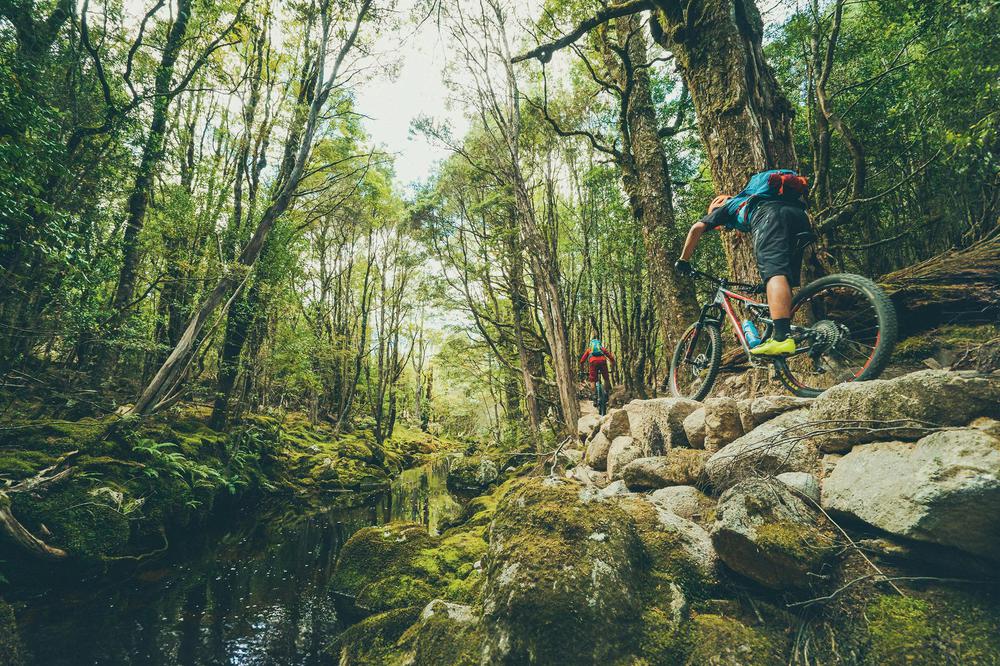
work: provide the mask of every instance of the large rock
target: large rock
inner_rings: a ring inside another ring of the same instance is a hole
[[[651,493],[648,498],[651,502],[687,520],[699,521],[705,518],[715,507],[715,501],[693,486],[685,486],[681,485],[662,488]]]
[[[703,482],[705,462],[711,455],[707,452],[695,449],[672,449],[662,456],[639,458],[629,463],[623,468],[621,476],[630,490],[640,490],[661,488],[671,486],[699,484]]]
[[[833,553],[836,542],[828,526],[822,523],[822,516],[783,484],[767,477],[743,480],[722,494],[716,509],[716,521],[711,530],[712,541],[720,559],[731,569],[769,588],[778,589],[806,587],[810,582],[810,573],[819,573],[824,561]]]
[[[585,458],[585,462],[592,467],[597,470],[603,471],[607,469],[607,460],[611,445],[611,441],[605,434],[603,431],[597,432],[587,445]]]
[[[769,395],[760,397],[750,401],[749,410],[754,428],[772,419],[785,412],[803,408],[808,406],[813,402],[813,398],[803,398],[785,395]]]
[[[705,450],[714,453],[735,440],[744,434],[737,401],[728,397],[707,398],[704,405],[705,415],[704,419],[705,427],[705,433],[704,446]]]
[[[593,413],[579,417],[577,425],[577,432],[580,439],[585,441],[590,437],[599,424],[600,420],[600,415]]]
[[[684,420],[682,424],[690,447],[695,448],[704,448],[706,432],[705,415],[705,408],[703,407],[689,414]]]
[[[631,435],[641,448],[645,456],[661,455],[670,448],[687,446],[688,442],[683,427],[683,422],[686,417],[701,407],[701,403],[679,398],[657,398],[648,400],[635,400],[624,406],[629,418]]]
[[[926,370],[887,380],[875,380],[838,385],[824,392],[810,407],[810,419],[823,424],[824,433],[814,436],[814,442],[823,452],[839,452],[849,450],[854,444],[887,439],[915,440],[927,433],[911,427],[926,423],[947,426],[965,425],[977,417],[1000,418],[1000,376],[940,370]]]
[[[641,610],[642,550],[632,519],[613,502],[580,502],[578,485],[553,479],[535,478],[520,481],[500,499],[490,531],[489,549],[484,564],[486,579],[481,599],[485,640],[482,662],[496,664],[612,663],[623,657],[629,645],[628,634]]]
[[[804,472],[785,472],[774,477],[800,495],[807,498],[817,504],[820,502],[820,485],[815,475]]]
[[[652,570],[659,577],[680,585],[689,596],[701,596],[718,582],[718,559],[709,534],[703,527],[674,513],[651,501],[648,495],[640,498],[626,497],[620,500],[620,505],[634,520],[639,537],[644,547],[645,556]]]
[[[842,458],[824,482],[822,492],[822,505],[828,512],[857,518],[888,532],[913,539],[953,546],[976,555],[1000,561],[1000,440],[984,430],[970,428],[937,432],[912,443],[900,442],[875,443],[857,447]]]
[[[452,491],[481,491],[498,480],[499,476],[499,469],[495,461],[486,456],[459,456],[449,460],[447,484]]]
[[[726,488],[744,478],[764,473],[772,475],[790,471],[801,472],[814,472],[820,454],[810,440],[801,438],[807,422],[808,410],[797,410],[783,414],[739,438],[713,455],[706,463],[706,473],[713,486],[720,490]]]
[[[629,463],[643,456],[642,449],[631,436],[621,436],[612,441],[607,458],[607,471],[608,479],[612,481],[621,478],[622,469]]]
[[[600,428],[600,432],[611,442],[618,437],[630,434],[630,425],[628,412],[623,409],[612,409],[604,420]]]

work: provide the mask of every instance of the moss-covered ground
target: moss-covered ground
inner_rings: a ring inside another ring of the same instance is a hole
[[[429,455],[446,450],[452,445],[422,432],[398,427],[393,437],[379,445],[368,430],[338,434],[327,424],[312,424],[301,413],[253,415],[224,433],[208,427],[208,409],[187,406],[144,421],[114,416],[69,421],[52,419],[11,421],[0,430],[0,482],[17,483],[57,464],[70,470],[69,475],[34,492],[11,493],[12,513],[27,529],[49,544],[66,550],[74,560],[97,561],[131,556],[160,548],[170,532],[207,516],[216,503],[275,497],[308,503],[349,490],[376,490],[385,488],[396,473]],[[9,560],[18,553],[4,553],[12,544],[0,539],[0,560]]]

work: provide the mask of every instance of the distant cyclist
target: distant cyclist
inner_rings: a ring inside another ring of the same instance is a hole
[[[588,380],[592,385],[595,395],[595,406],[597,401],[596,394],[596,385],[600,375],[603,379],[606,390],[606,394],[610,395],[612,386],[609,374],[609,366],[608,361],[615,363],[615,358],[601,340],[595,330],[587,349],[581,357],[580,364],[589,363],[589,369]]]
[[[772,338],[750,349],[751,354],[765,356],[784,356],[796,352],[796,343],[790,336],[792,288],[799,285],[802,257],[802,250],[796,240],[797,235],[811,231],[804,198],[808,191],[807,180],[790,170],[772,170],[754,175],[741,193],[735,196],[720,195],[711,202],[707,215],[691,227],[680,257],[675,266],[679,273],[689,275],[692,271],[689,261],[703,233],[719,227],[749,233],[752,238],[753,249],[761,279],[766,286],[767,300],[774,329]]]

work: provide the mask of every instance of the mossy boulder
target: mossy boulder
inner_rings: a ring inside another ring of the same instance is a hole
[[[697,485],[704,482],[705,462],[712,456],[708,452],[695,449],[676,448],[668,451],[661,456],[639,458],[630,462],[622,469],[621,476],[630,490],[644,490],[683,485]]]
[[[650,603],[662,604],[665,597],[668,601],[673,596],[670,590],[672,584],[677,584],[689,599],[704,599],[718,583],[718,559],[708,533],[704,528],[669,511],[644,498],[625,498],[617,501],[632,519],[642,546],[646,572],[652,582],[641,586]]]
[[[403,666],[416,664],[431,666],[475,666],[479,665],[482,640],[478,621],[472,607],[440,600],[433,600],[425,606],[396,609],[373,615],[350,627],[336,639],[331,655],[340,666]]]
[[[487,549],[483,536],[483,528],[453,529],[438,537],[430,536],[423,525],[411,523],[393,523],[385,526],[366,528],[355,532],[342,549],[331,585],[337,591],[354,596],[360,608],[375,612],[427,603],[434,597],[470,603],[475,597],[481,578],[477,564]]]
[[[712,541],[722,561],[731,569],[769,588],[780,589],[804,587],[813,581],[810,575],[818,572],[833,553],[837,542],[830,527],[818,511],[809,506],[786,486],[772,478],[745,479],[722,494],[716,509],[716,519],[711,532]]]
[[[482,599],[484,632],[486,636],[484,658],[491,663],[608,663],[629,653],[639,629],[641,571],[643,563],[642,546],[632,521],[624,510],[610,502],[581,502],[578,484],[551,478],[522,479],[500,499],[490,531],[489,548],[485,561],[486,579]]]
[[[499,477],[499,469],[497,463],[489,457],[481,455],[477,456],[456,456],[450,460],[447,481],[448,488],[458,492],[481,491],[497,481]]]
[[[969,595],[953,593],[934,595],[924,598],[883,595],[872,601],[865,610],[870,641],[862,664],[874,666],[983,666],[1000,664],[1000,606],[995,602],[984,602]]]
[[[438,600],[434,600],[425,607],[416,623],[401,636],[397,644],[400,664],[415,664],[459,666],[478,666],[480,662],[482,635],[480,625],[472,607]]]
[[[687,666],[780,666],[786,663],[783,657],[783,651],[776,641],[765,633],[730,617],[710,614],[699,614],[692,618],[687,639],[689,650],[686,659],[683,663]]]
[[[331,650],[331,655],[339,666],[388,666],[398,663],[400,655],[396,647],[397,640],[420,618],[422,606],[413,606],[404,608],[394,609],[370,616],[351,626],[338,636]]]

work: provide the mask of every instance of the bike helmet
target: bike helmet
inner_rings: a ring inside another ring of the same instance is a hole
[[[730,195],[717,195],[708,206],[708,214],[713,212],[720,207],[726,204],[731,197]]]

